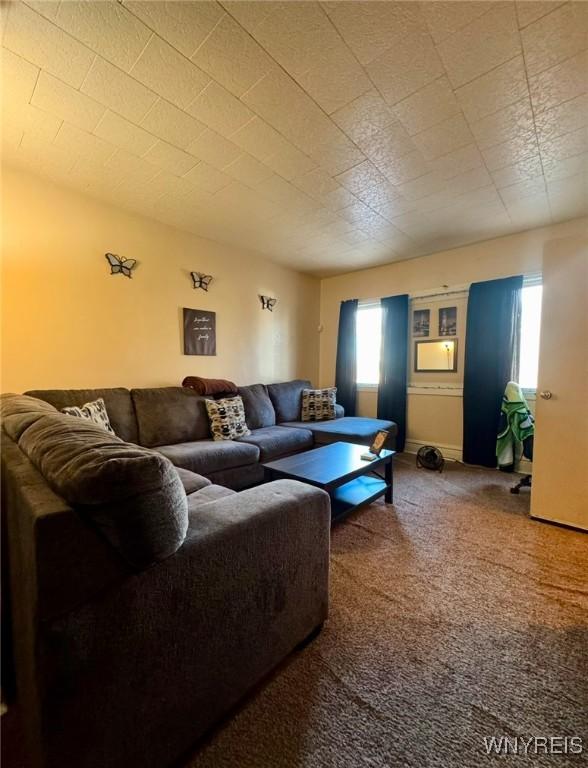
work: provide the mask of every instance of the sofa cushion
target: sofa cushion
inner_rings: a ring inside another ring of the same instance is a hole
[[[255,384],[247,386],[239,387],[238,392],[242,398],[245,410],[246,421],[249,429],[253,430],[265,427],[273,427],[276,423],[276,414],[271,400],[269,396],[267,387],[263,384]]]
[[[254,464],[258,461],[260,453],[258,447],[239,441],[214,441],[209,439],[170,445],[158,446],[157,450],[169,459],[174,465],[206,476],[212,472]]]
[[[372,418],[358,417],[344,417],[336,420],[321,422],[311,422],[293,421],[284,423],[279,426],[284,427],[309,430],[313,433],[315,442],[319,444],[326,444],[341,441],[354,443],[362,445],[370,445],[379,430],[389,430],[393,438],[397,432],[397,426],[394,422]]]
[[[189,514],[204,504],[230,496],[237,495],[235,491],[219,485],[209,484],[209,485],[188,495],[188,514]]]
[[[301,419],[302,390],[311,388],[311,382],[307,380],[295,380],[291,381],[278,383],[268,385],[268,392],[276,413],[276,423],[281,424],[282,422],[297,421]]]
[[[189,495],[210,485],[211,485],[211,481],[203,476],[182,468],[180,467],[175,467],[177,473],[184,488],[185,493]]]
[[[133,389],[131,393],[136,412],[138,428],[138,441],[142,446],[151,447],[202,440],[210,437],[209,423],[204,399],[189,388],[177,387]]]
[[[306,450],[312,448],[314,442],[312,433],[304,429],[289,429],[279,426],[274,426],[254,430],[250,436],[241,438],[239,442],[246,442],[258,447],[260,451],[260,462],[270,461],[284,455]]]
[[[205,403],[208,415],[213,440],[220,441],[233,440],[242,437],[247,436],[250,432],[245,419],[245,413],[242,399],[239,395],[229,398],[223,398],[218,400],[206,399]]]
[[[126,442],[138,443],[137,421],[130,391],[124,388],[99,388],[97,389],[67,389],[33,390],[24,393],[47,402],[59,410],[71,406],[81,407],[90,401],[94,401],[100,398],[104,400],[110,423],[116,435]]]
[[[45,404],[38,401],[40,416],[21,432],[18,442],[19,447],[41,473],[52,490],[90,521],[120,553],[133,566],[143,567],[174,554],[184,541],[188,525],[186,496],[178,475],[171,463],[160,454],[124,442],[93,423],[58,413],[46,413]],[[3,411],[11,409],[3,399]],[[19,414],[6,414],[9,419]],[[22,406],[22,396],[16,396]],[[34,402],[28,405],[33,412]]]
[[[56,409],[47,402],[29,396],[10,393],[0,394],[0,413],[2,421],[2,427],[12,440],[17,442],[25,430],[44,415],[57,413]]]

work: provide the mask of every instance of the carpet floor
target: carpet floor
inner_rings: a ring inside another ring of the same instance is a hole
[[[558,767],[588,765],[588,539],[585,534],[528,519],[529,491],[516,496],[508,492],[516,477],[450,463],[442,474],[415,469],[409,457],[397,457],[394,507],[375,502],[333,529],[330,616],[320,636],[294,655],[188,761],[189,768],[378,768],[473,768],[506,758],[487,756],[483,737],[583,737],[583,754],[554,755],[534,754],[505,760],[515,764]]]

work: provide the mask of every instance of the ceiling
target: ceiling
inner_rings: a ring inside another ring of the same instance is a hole
[[[3,150],[6,160],[120,206],[210,238],[260,252],[275,261],[316,275],[329,275],[403,259],[585,215],[587,211],[588,120],[588,2],[259,2],[55,1],[3,3]]]

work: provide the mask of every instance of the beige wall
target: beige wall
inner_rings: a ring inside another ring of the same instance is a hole
[[[22,391],[31,387],[139,386],[178,385],[187,374],[234,379],[239,383],[268,382],[300,376],[318,380],[319,281],[275,265],[252,254],[197,237],[137,215],[133,215],[20,172],[6,169],[3,175],[2,248],[2,391]],[[217,312],[217,357],[183,356],[181,336],[181,311],[182,306]],[[104,254],[109,251],[140,261],[132,279],[111,275]],[[215,277],[209,293],[192,289],[190,270],[207,272]],[[279,301],[273,313],[261,310],[258,294],[274,295]]]
[[[541,271],[544,246],[553,239],[586,232],[587,221],[582,219],[484,242],[423,257],[325,279],[321,283],[321,323],[323,328],[320,340],[320,386],[333,385],[334,379],[339,305],[342,300],[354,298],[367,299],[406,293],[439,292],[473,282]],[[412,393],[409,389],[408,401],[407,430],[408,451],[423,443],[432,443],[442,448],[448,456],[459,458],[461,454],[462,432],[462,396]],[[409,374],[410,382],[418,385],[426,381],[445,382],[455,387],[463,381],[463,354],[465,342],[464,314],[466,310],[467,301],[453,301],[448,297],[430,307],[458,305],[459,368],[457,374]],[[377,395],[376,391],[360,391],[358,395],[358,415],[376,416]],[[432,326],[436,319],[436,310],[432,315]]]

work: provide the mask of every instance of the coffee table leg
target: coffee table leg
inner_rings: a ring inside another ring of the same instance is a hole
[[[390,457],[389,461],[385,463],[384,470],[384,476],[385,482],[387,486],[385,493],[385,502],[391,504],[393,503],[393,464],[392,457]]]

